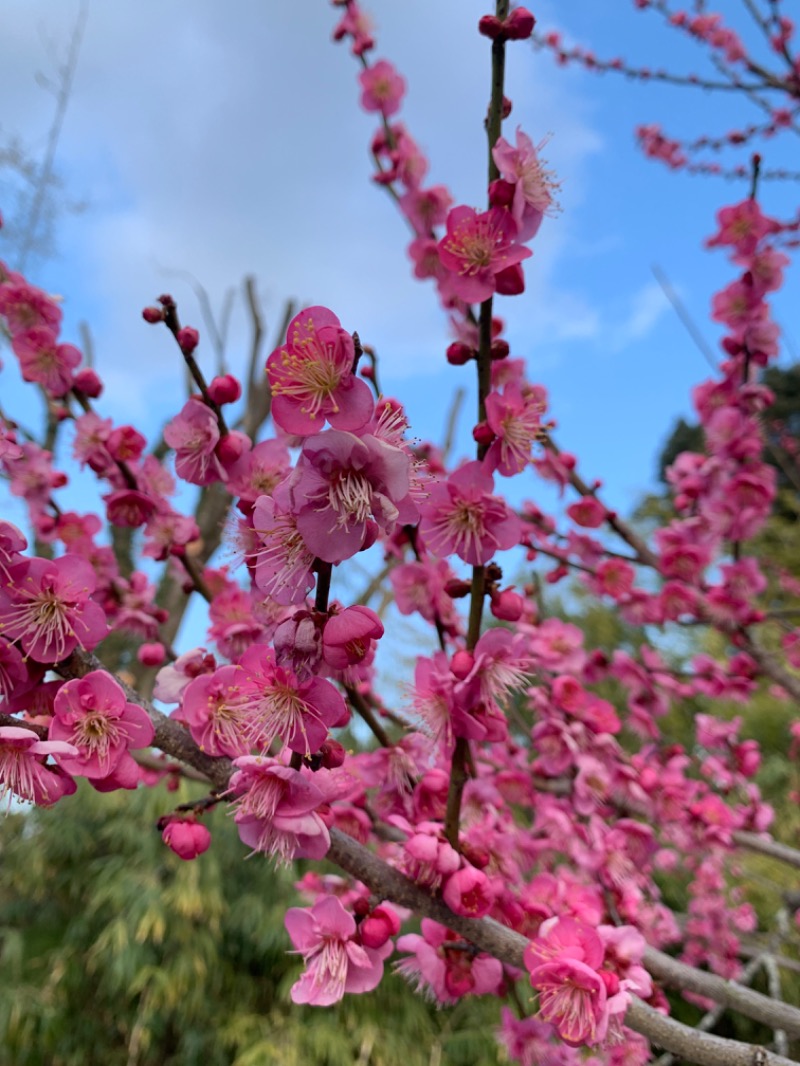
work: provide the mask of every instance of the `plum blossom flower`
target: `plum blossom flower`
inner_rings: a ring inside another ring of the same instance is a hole
[[[164,441],[175,450],[175,465],[177,474],[189,483],[204,486],[219,480],[226,481],[227,475],[215,451],[220,439],[220,432],[216,416],[204,403],[191,397],[180,411],[164,428]]]
[[[62,397],[72,388],[73,376],[72,372],[82,361],[81,352],[71,344],[60,344],[55,333],[45,326],[38,325],[16,334],[12,341],[12,347],[19,360],[23,380],[40,384],[52,397]]]
[[[524,961],[530,973],[531,986],[539,991],[539,1018],[555,1026],[562,1039],[573,1046],[598,1044],[605,1037],[609,1019],[607,987],[599,972],[604,958],[603,942],[597,932],[585,923],[569,918],[551,918],[543,922],[536,937],[525,950]]]
[[[50,726],[50,739],[68,742],[78,750],[75,754],[57,755],[57,761],[67,772],[84,776],[102,785],[107,778],[110,787],[135,788],[139,778],[137,766],[128,750],[146,747],[152,743],[154,735],[153,725],[143,708],[128,702],[121,686],[104,670],[95,670],[78,679],[67,681],[59,690],[54,701],[54,716]]]
[[[341,670],[361,662],[367,657],[376,641],[383,636],[384,627],[376,613],[366,606],[356,605],[347,608],[329,618],[324,627],[322,639],[322,654],[324,659],[333,669]]]
[[[490,445],[486,458],[487,466],[505,476],[512,476],[524,470],[531,461],[531,446],[541,433],[541,416],[546,406],[546,392],[541,386],[521,386],[515,383],[509,383],[502,392],[491,391],[486,399],[487,421],[496,438]]]
[[[535,148],[529,137],[518,127],[516,133],[516,147],[512,147],[503,137],[499,138],[493,150],[493,157],[502,178],[513,185],[512,215],[519,228],[518,240],[527,241],[537,233],[543,217],[554,205],[553,191],[559,187],[552,170],[548,170],[538,155],[546,143],[546,139]]]
[[[396,971],[413,982],[417,988],[426,991],[440,1004],[452,1004],[466,994],[483,995],[497,992],[503,976],[502,965],[498,960],[483,954],[475,954],[464,950],[464,942],[459,935],[429,919],[423,918],[421,924],[421,934],[407,934],[397,939],[397,950],[411,954],[395,965]]]
[[[379,984],[383,974],[383,960],[392,952],[392,943],[389,939],[380,949],[365,947],[357,941],[355,921],[336,897],[327,897],[315,903],[311,909],[291,908],[286,914],[285,925],[296,950],[303,955],[306,969],[301,977],[293,986],[290,993],[293,1002],[326,1007],[340,1000],[345,993],[359,993],[371,991]]]
[[[405,90],[405,80],[396,70],[392,64],[385,60],[379,60],[360,73],[359,80],[362,88],[361,105],[367,112],[379,112],[387,118],[399,110]]]
[[[463,465],[444,482],[432,485],[427,501],[421,506],[420,531],[429,550],[439,556],[455,553],[467,564],[482,565],[488,562],[497,551],[510,548],[519,541],[522,526],[519,520],[500,497],[493,495],[494,479],[477,460]]]
[[[203,674],[191,680],[184,690],[181,708],[171,716],[187,725],[193,738],[203,751],[213,756],[241,756],[249,750],[243,713],[237,702],[241,672],[238,667],[229,665],[220,668],[212,674]]]
[[[290,510],[296,515],[297,529],[310,552],[325,561],[337,564],[354,555],[367,545],[370,532],[390,533],[398,521],[415,522],[417,510],[409,496],[411,465],[406,452],[370,434],[361,436],[336,430],[328,430],[306,439],[296,467],[287,482]]]
[[[239,661],[243,674],[235,701],[246,717],[246,727],[252,743],[266,750],[277,736],[292,750],[304,755],[314,754],[326,738],[329,729],[348,717],[343,697],[330,682],[316,676],[300,680],[289,666],[277,663],[274,651],[257,644],[246,652]]]
[[[449,281],[454,294],[466,302],[483,302],[496,292],[505,293],[522,291],[510,272],[533,253],[518,243],[517,225],[510,212],[495,207],[481,214],[466,206],[458,206],[450,211],[447,217],[447,233],[439,244],[440,260],[451,273]]]
[[[233,761],[237,769],[231,780],[230,790],[236,797],[236,821],[240,838],[251,848],[277,857],[278,861],[288,864],[296,858],[322,859],[330,847],[330,836],[326,825],[317,809],[328,802],[326,796],[309,776],[269,758],[243,756]]]
[[[105,615],[101,608],[89,598],[96,585],[95,573],[88,562],[76,555],[67,554],[53,561],[37,558],[29,560],[26,566],[15,572],[9,586],[0,589],[0,634],[10,640],[19,641],[25,654],[39,662],[54,663],[62,661],[79,645],[87,649],[93,649],[107,633]]]
[[[374,409],[369,386],[353,373],[355,354],[353,339],[333,312],[321,306],[313,306],[301,312],[288,324],[286,345],[272,352],[267,361],[266,368],[273,395],[272,413],[276,423],[288,433],[306,436],[317,433],[326,419],[337,429],[352,431],[362,428],[369,420]]]
[[[50,805],[65,795],[74,793],[77,787],[72,779],[55,767],[45,766],[45,759],[49,755],[73,756],[78,750],[71,744],[55,740],[42,741],[35,731],[19,726],[2,726],[0,730],[0,802],[8,795],[10,804],[12,794],[20,799],[31,801],[38,805]]]
[[[285,606],[302,603],[316,582],[312,569],[315,556],[308,548],[297,527],[297,517],[288,510],[288,498],[278,488],[277,499],[266,495],[257,497],[252,515],[253,530],[255,543],[247,557],[254,568],[253,579],[256,587],[280,605]]]

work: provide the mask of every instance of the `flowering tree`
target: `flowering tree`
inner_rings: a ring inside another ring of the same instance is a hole
[[[786,1063],[790,1038],[800,1037],[800,1008],[748,988],[742,937],[754,930],[755,914],[728,871],[731,855],[748,848],[800,867],[800,853],[768,835],[772,815],[757,786],[758,746],[739,737],[740,721],[699,713],[690,747],[671,744],[660,726],[671,705],[695,697],[746,702],[764,681],[786,702],[800,699],[800,632],[772,607],[765,568],[746,548],[770,516],[777,477],[762,455],[761,415],[771,399],[758,374],[779,352],[769,298],[780,286],[798,223],[766,216],[757,201],[759,164],[753,163],[750,196],[721,210],[710,246],[727,249],[736,276],[712,301],[712,318],[726,329],[720,371],[694,391],[706,452],[680,454],[668,471],[674,515],[646,538],[618,516],[554,438],[547,395],[510,351],[494,300],[523,293],[529,247],[555,205],[555,183],[530,135],[503,135],[505,54],[533,35],[535,18],[504,0],[479,23],[491,51],[487,207],[455,205],[446,187],[424,185],[427,161],[397,116],[406,82],[387,60],[371,60],[375,43],[358,4],[345,0],[334,36],[347,41],[360,65],[361,104],[379,123],[372,145],[376,182],[388,190],[411,228],[415,276],[432,281],[455,331],[446,359],[478,375],[474,458],[456,467],[431,443],[411,444],[402,404],[380,394],[374,351],[330,309],[314,305],[291,315],[261,375],[254,366],[244,387],[231,373],[208,379],[199,366],[199,331],[181,325],[175,301],[165,293],[143,316],[171,331],[194,388],[153,447],[137,429],[102,417],[102,382],[75,347],[60,340],[60,307],[25,277],[0,264],[0,315],[22,374],[48,400],[49,438],[38,443],[2,414],[0,461],[12,493],[27,502],[31,535],[0,521],[0,788],[12,798],[44,805],[70,800],[81,777],[102,793],[184,775],[211,785],[203,798],[162,815],[163,843],[189,862],[213,846],[205,816],[218,805],[229,806],[245,847],[283,862],[326,859],[347,876],[306,875],[310,905],[287,910],[285,929],[303,964],[290,994],[296,1003],[323,1006],[376,988],[394,951],[397,969],[442,1005],[480,994],[503,1002],[499,1037],[514,1060],[621,1065],[651,1061],[651,1046],[702,1064]],[[573,573],[627,621],[659,632],[691,624],[715,630],[726,651],[677,671],[651,644],[607,656],[587,651],[580,628],[540,612],[531,587],[518,591],[502,577],[536,558],[553,561],[552,584]],[[388,635],[381,617],[365,603],[340,602],[342,567],[364,552],[380,553],[397,610],[429,630],[437,650],[419,654],[405,705],[391,707],[375,686],[375,656]],[[785,70],[761,68],[716,15],[670,17],[783,98],[771,111],[771,133],[792,125],[799,91],[791,25],[771,0],[760,22]],[[53,441],[69,425],[74,456],[99,480],[103,517],[62,508],[66,476],[54,466]],[[532,474],[572,494],[566,527],[530,501],[515,505],[517,479]],[[774,1051],[707,1033],[725,1007],[770,1030]],[[175,648],[185,603],[195,596],[208,602],[206,646]],[[687,915],[675,915],[662,898],[661,876],[678,868],[691,875]],[[672,1018],[666,987],[694,996],[709,1012],[694,1030]],[[208,566],[227,514],[241,569]],[[181,509],[175,478],[201,490],[192,515]],[[599,691],[612,678],[627,695],[621,713]],[[788,597],[798,594],[792,575],[772,572]],[[652,135],[644,146],[674,165],[677,149],[657,149]],[[254,309],[256,356],[262,327]]]

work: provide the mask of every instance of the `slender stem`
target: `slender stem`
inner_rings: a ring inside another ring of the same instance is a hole
[[[326,613],[328,609],[328,604],[330,592],[332,572],[332,564],[318,559],[316,561],[317,577],[317,581],[315,597],[315,610],[321,613]]]
[[[461,802],[468,775],[467,768],[473,762],[468,740],[458,737],[454,746],[447,799],[444,832],[451,845],[458,851]],[[493,157],[493,149],[501,133],[504,91],[505,42],[501,37],[492,42],[491,98],[486,123],[488,146],[488,178],[489,184],[500,176]],[[491,296],[480,304],[479,325],[479,346],[477,360],[478,390],[478,423],[486,420],[486,399],[491,389],[491,339],[493,300]],[[479,640],[485,593],[485,567],[476,565],[473,570],[467,641],[467,648],[470,652]],[[502,20],[508,16],[510,0],[496,0],[496,16]],[[485,455],[489,445],[478,444],[477,457],[480,461]]]

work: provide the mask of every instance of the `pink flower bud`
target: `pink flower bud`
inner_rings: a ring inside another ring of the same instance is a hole
[[[490,609],[493,616],[500,620],[511,622],[519,621],[524,609],[524,602],[522,597],[509,588],[493,595],[490,602]]]
[[[512,101],[507,97],[503,95],[501,111],[501,118],[504,120],[510,116],[513,106]]]
[[[511,208],[513,201],[515,189],[516,185],[502,179],[497,179],[490,184],[489,189],[489,202],[491,207]]]
[[[143,309],[142,316],[145,321],[150,324],[156,324],[164,321],[164,311],[160,308],[150,306]]]
[[[226,470],[239,460],[250,444],[249,438],[240,431],[233,430],[220,439],[215,449],[216,456]]]
[[[343,765],[346,757],[346,751],[342,744],[337,741],[332,739],[327,739],[320,747],[319,752],[322,767],[329,770],[336,769]]]
[[[468,651],[462,649],[455,652],[452,658],[450,666],[452,674],[461,681],[468,677],[474,666],[474,656]]]
[[[453,365],[464,365],[474,357],[474,350],[465,344],[458,342],[453,342],[448,347],[446,353],[447,362]]]
[[[193,820],[185,820],[176,818],[168,821],[163,830],[162,837],[165,844],[182,859],[187,861],[195,859],[209,848],[211,841],[211,834],[205,826]]]
[[[445,584],[445,593],[453,599],[462,598],[468,595],[471,590],[471,583],[465,580],[456,578],[451,578]]]
[[[85,395],[91,398],[96,398],[100,396],[103,389],[102,381],[93,369],[86,367],[79,370],[75,375],[73,381],[73,387],[81,392]]]
[[[523,7],[519,7],[514,9],[506,19],[504,23],[504,27],[506,35],[509,40],[521,40],[530,38],[533,32],[536,20],[532,13],[527,9]]]
[[[177,339],[182,352],[187,355],[192,353],[199,344],[199,334],[197,330],[192,327],[182,327],[177,334]]]
[[[496,435],[487,422],[479,422],[473,429],[472,434],[474,440],[479,444],[487,446],[491,444],[495,439]]]
[[[478,24],[479,33],[487,37],[492,40],[496,40],[503,32],[503,23],[497,16],[489,14],[481,17]]]
[[[208,393],[215,404],[221,405],[235,402],[240,398],[242,391],[241,386],[237,378],[231,374],[224,375],[215,377],[210,383],[208,387]]]
[[[492,360],[497,361],[504,359],[509,355],[510,349],[508,342],[503,339],[499,339],[492,342],[490,350],[490,356]]]
[[[359,930],[362,944],[366,947],[376,949],[383,947],[390,937],[397,934],[400,928],[399,918],[393,910],[385,906],[378,906],[360,923]]]
[[[153,667],[161,666],[166,661],[166,652],[163,643],[146,643],[141,645],[137,652],[138,661],[144,666]]]

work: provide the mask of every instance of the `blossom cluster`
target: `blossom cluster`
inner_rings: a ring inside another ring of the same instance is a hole
[[[772,397],[757,376],[778,355],[779,335],[768,302],[783,282],[785,226],[763,213],[754,196],[723,209],[709,246],[727,248],[738,276],[712,300],[712,318],[724,328],[720,373],[693,393],[706,450],[680,454],[668,470],[673,516],[646,539],[622,521],[554,439],[547,393],[512,353],[494,300],[523,293],[529,246],[555,205],[556,182],[527,133],[501,136],[511,103],[495,93],[486,129],[494,128],[485,209],[455,204],[444,186],[426,186],[427,159],[399,120],[406,81],[386,59],[370,60],[376,39],[356,0],[334,1],[343,10],[334,32],[359,58],[361,106],[380,123],[372,142],[376,182],[390,190],[413,235],[408,251],[418,278],[432,278],[455,335],[445,359],[477,369],[479,404],[472,430],[475,456],[453,463],[429,442],[411,442],[401,402],[379,393],[360,338],[325,306],[302,308],[264,365],[274,433],[260,440],[235,405],[249,400],[232,374],[204,379],[200,333],[179,324],[174,300],[164,294],[143,316],[170,329],[197,389],[170,420],[156,449],[131,425],[116,426],[96,410],[103,383],[73,346],[59,342],[59,303],[0,263],[0,315],[24,379],[43,388],[53,420],[71,433],[73,458],[99,479],[108,528],[135,537],[147,562],[141,569],[101,540],[102,518],[62,507],[68,482],[51,455],[0,418],[0,465],[13,493],[26,502],[36,555],[17,526],[0,522],[0,794],[44,805],[76,792],[78,777],[100,791],[131,789],[181,772],[147,753],[152,746],[214,778],[215,792],[160,819],[164,842],[183,860],[195,860],[212,845],[204,813],[225,801],[245,847],[284,863],[333,855],[337,838],[358,842],[439,908],[416,927],[365,881],[307,874],[298,885],[311,902],[286,914],[286,930],[305,967],[291,991],[293,1002],[323,1006],[376,987],[395,948],[398,971],[440,1005],[483,994],[502,999],[523,978],[534,1017],[504,1015],[499,1035],[513,1060],[611,1065],[649,1061],[648,1043],[624,1024],[634,996],[666,1015],[669,1001],[647,970],[647,950],[669,947],[688,965],[734,979],[755,915],[746,898],[725,883],[725,862],[743,834],[764,833],[773,817],[755,782],[761,754],[736,720],[697,714],[690,746],[669,743],[661,722],[683,700],[747,702],[763,678],[791,685],[757,642],[768,575],[742,548],[767,522],[776,494],[775,470],[764,461],[761,417]],[[534,588],[507,584],[502,571],[535,563],[551,586],[574,574],[630,624],[656,633],[675,623],[711,626],[730,647],[725,655],[698,654],[680,671],[652,640],[606,652],[590,649],[579,627],[543,612]],[[395,608],[432,637],[417,653],[402,707],[390,708],[377,680],[376,655],[391,624],[366,602],[340,602],[339,568],[366,552],[382,556]],[[239,565],[211,567],[199,518],[180,510],[179,482],[224,498]],[[162,591],[179,588],[209,601],[204,645],[180,653],[172,646],[169,612],[156,596],[155,573]],[[103,665],[104,641],[112,633],[138,645],[131,676],[151,679],[158,713]],[[523,972],[464,935],[485,917],[526,941]],[[512,507],[503,487],[524,474],[555,485],[570,498],[558,515],[546,515],[534,500]],[[534,16],[518,8],[482,19],[478,30],[497,50],[532,35]],[[692,875],[683,927],[662,897],[662,876],[680,869]],[[737,43],[711,15],[689,29],[738,63]],[[784,628],[783,649],[796,668],[800,631]],[[647,141],[655,154],[676,153],[652,132]],[[351,751],[368,729],[377,742]]]

